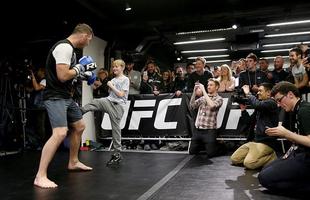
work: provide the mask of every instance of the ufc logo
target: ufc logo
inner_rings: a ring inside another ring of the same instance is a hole
[[[138,130],[140,125],[141,119],[149,118],[153,118],[156,102],[156,98],[151,100],[136,100],[132,102],[128,100],[124,107],[124,114],[121,120],[120,125],[121,129],[125,128],[128,116],[131,103],[134,103],[132,112],[128,127],[128,130]],[[176,121],[165,122],[165,120],[169,106],[179,106],[185,119],[187,109],[180,106],[182,102],[182,98],[174,98],[172,99],[166,99],[160,100],[158,105],[156,115],[153,124],[155,129],[160,130],[166,130],[177,129],[178,122]],[[217,126],[218,128],[222,127],[226,130],[236,130],[238,125],[241,114],[241,109],[232,109],[230,104],[228,106],[229,98],[223,98],[223,103],[218,113],[217,120]],[[111,124],[109,116],[107,113],[105,113],[101,125],[102,129],[107,130],[111,130]],[[248,113],[252,114],[254,110],[252,109],[247,109]],[[224,121],[224,116],[228,111],[228,117]],[[145,110],[141,110],[141,108],[145,108]],[[135,108],[140,108],[136,111]],[[191,123],[195,123],[194,121]]]
[[[167,112],[169,106],[180,106],[182,102],[182,98],[175,98],[171,99],[164,99],[159,102],[154,122],[154,128],[159,130],[168,129],[176,129],[177,125],[177,121],[171,122],[165,122],[165,120]],[[152,110],[147,110],[141,111],[141,109],[137,110],[134,109],[137,108],[154,108],[156,103],[156,99],[151,99],[153,100],[136,100],[134,101],[133,110],[131,114],[130,122],[129,123],[128,130],[138,130],[140,125],[140,122],[142,118],[152,118],[153,116],[154,111]],[[123,104],[124,109],[124,113],[120,123],[120,128],[122,129],[124,128],[126,124],[126,120],[128,116],[129,110],[131,103],[131,101],[127,101],[127,102],[124,106]],[[102,123],[101,126],[104,130],[111,130],[111,122],[108,114],[106,112],[103,117]],[[185,117],[185,112],[184,115]]]

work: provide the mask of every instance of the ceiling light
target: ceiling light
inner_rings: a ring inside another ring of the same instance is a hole
[[[199,40],[189,41],[175,42],[174,45],[190,44],[199,43],[213,42],[218,41],[222,41],[226,39],[224,38],[215,38],[211,39]]]
[[[195,50],[181,51],[181,53],[196,53],[211,52],[215,52],[228,51],[228,49],[209,49],[207,50]]]
[[[226,31],[234,29],[231,27],[227,28],[222,28],[216,29],[200,30],[196,31],[180,32],[176,33],[176,35],[186,35],[195,34],[206,33],[215,32]]]
[[[206,61],[206,63],[218,63],[229,62],[232,60],[228,59],[224,59],[226,60],[218,60]],[[191,59],[195,60],[195,58],[194,57],[190,57],[186,59]]]
[[[228,62],[232,61],[228,59],[226,60],[218,60],[208,61],[205,63],[219,63]]]
[[[271,50],[265,50],[261,51],[261,53],[265,53],[276,52],[282,52],[287,51],[287,52],[291,49],[275,49]]]
[[[229,57],[229,55],[227,54],[223,54],[225,55],[219,55],[205,56],[199,56],[207,59],[212,58],[216,58]],[[195,59],[198,57],[189,57],[186,59]]]
[[[271,57],[264,57],[264,59],[275,59],[277,57],[275,56]],[[283,58],[289,58],[289,56],[280,56]]]
[[[126,6],[125,10],[128,11],[130,11],[132,9],[129,4],[130,3],[126,2]]]
[[[269,47],[284,46],[296,45],[301,44],[309,44],[310,42],[310,41],[306,41],[302,42],[297,42],[283,43],[270,44],[266,44],[262,46],[264,47]]]
[[[267,26],[279,26],[288,25],[301,24],[306,23],[310,23],[310,20],[303,20],[299,21],[295,21],[287,22],[277,23],[267,24]]]
[[[299,35],[310,34],[310,31],[305,31],[303,32],[294,32],[288,33],[274,34],[265,35],[265,37],[279,37],[286,36]]]
[[[264,32],[264,29],[252,29],[248,32],[253,33],[255,33]]]

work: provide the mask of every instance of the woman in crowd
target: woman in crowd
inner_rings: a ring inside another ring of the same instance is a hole
[[[162,74],[162,84],[161,82],[162,93],[170,93],[172,88],[172,80],[171,71],[169,70],[164,70]]]
[[[222,66],[221,64],[221,74],[218,78],[219,83],[220,81],[220,86],[218,92],[230,92],[234,90],[235,88],[235,79],[232,75],[231,69],[230,68],[227,64],[223,64]]]

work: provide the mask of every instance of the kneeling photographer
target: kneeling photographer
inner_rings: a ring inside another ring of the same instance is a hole
[[[278,119],[279,109],[276,102],[271,98],[271,94],[272,84],[268,83],[262,83],[258,88],[257,97],[251,94],[250,91],[249,85],[245,85],[242,87],[245,97],[247,101],[239,102],[240,107],[242,112],[242,116],[246,116],[255,118],[254,134],[253,141],[250,141],[244,144],[235,151],[231,157],[232,164],[237,165],[242,165],[248,169],[255,169],[260,168],[264,166],[275,159],[276,159],[275,147],[276,147],[276,137],[271,137],[265,134],[266,127],[276,127],[278,124]],[[254,112],[251,117],[247,112],[245,102],[254,108]],[[251,120],[245,120],[248,124]]]

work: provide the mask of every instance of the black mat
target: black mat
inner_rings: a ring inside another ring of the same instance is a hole
[[[66,168],[68,156],[68,152],[57,152],[56,156],[52,162],[49,169],[49,177],[60,186],[56,189],[42,189],[33,186],[33,180],[37,169],[40,156],[40,152],[25,152],[25,153],[12,156],[0,157],[0,200],[32,199],[41,200],[59,199],[95,200],[99,199],[126,200],[137,199],[164,177],[189,155],[183,154],[137,153],[123,153],[125,159],[119,167],[110,168],[106,167],[106,163],[110,156],[110,152],[81,152],[81,160],[95,169],[91,172],[78,173],[68,172]],[[211,159],[207,159],[204,155],[194,157],[173,177],[155,192],[149,199],[156,200],[213,200],[232,199],[236,200],[257,199],[287,200],[292,198],[269,194],[260,186],[257,179],[258,171],[254,170],[246,170],[242,167],[230,166],[229,156],[223,156]]]
[[[253,170],[246,170],[242,167],[230,166],[229,156],[225,156],[209,159],[202,155],[193,157],[182,170],[153,195],[150,199],[155,200],[200,200],[244,200],[255,199],[259,200],[264,199],[281,200],[296,199],[281,196],[268,194],[259,184],[257,177],[259,171]]]
[[[110,152],[82,152],[80,157],[82,161],[95,168],[92,172],[85,172],[81,173],[73,172],[69,173],[66,169],[68,158],[68,152],[57,152],[57,153],[49,168],[49,177],[59,185],[57,189],[41,189],[32,185],[37,168],[40,156],[40,152],[28,152],[15,156],[9,156],[0,158],[0,200],[33,199],[41,200],[58,199],[72,199],[80,200],[115,199],[124,200],[137,199],[144,193],[178,165],[187,155],[182,154],[136,153],[123,153],[124,160],[119,167],[109,168],[105,166],[110,156]]]

